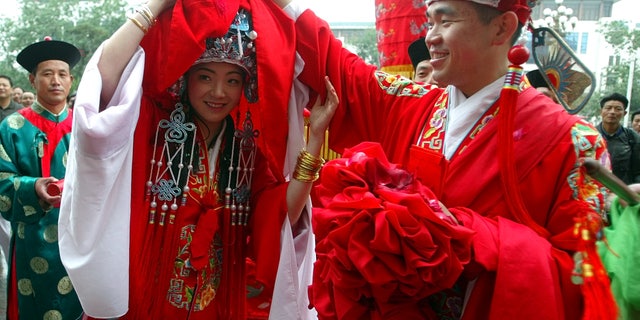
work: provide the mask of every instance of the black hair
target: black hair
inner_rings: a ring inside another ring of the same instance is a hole
[[[640,115],[640,110],[638,110],[636,111],[631,114],[631,119],[633,122],[633,120],[636,115]]]
[[[601,108],[603,108],[605,103],[609,101],[618,101],[623,103],[625,111],[627,109],[628,105],[628,99],[623,95],[619,93],[615,92],[611,94],[606,96],[601,99],[600,104]]]
[[[12,86],[13,88],[13,83],[11,78],[9,76],[5,75],[0,75],[0,78],[3,78],[8,80],[11,88]]]
[[[478,3],[473,2],[471,3],[474,7],[478,17],[481,23],[487,25],[495,18],[504,13],[496,8],[491,7],[487,5],[478,4]],[[522,33],[523,25],[518,21],[518,27],[510,39],[511,45],[515,45],[520,37]]]

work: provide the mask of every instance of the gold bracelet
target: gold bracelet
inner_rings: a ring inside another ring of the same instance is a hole
[[[301,173],[296,170],[295,172],[294,170],[293,179],[294,179],[301,182],[308,183],[314,182],[319,178],[319,174],[313,175],[309,175]]]
[[[321,157],[315,157],[303,149],[298,156],[296,166],[293,175],[293,179],[303,182],[312,182],[316,181],[319,177],[319,172],[325,162]]]
[[[141,15],[145,20],[148,24],[150,29],[157,21],[157,20],[154,16],[149,7],[145,4],[140,6],[134,10]]]
[[[148,32],[148,29],[142,25],[142,23],[135,18],[131,16],[128,16],[128,19],[133,23],[145,34]]]

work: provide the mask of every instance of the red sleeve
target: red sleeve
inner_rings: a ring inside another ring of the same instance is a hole
[[[468,209],[451,209],[462,223],[476,232],[472,245],[475,262],[485,270],[492,271],[478,278],[475,287],[466,307],[468,314],[487,315],[496,319],[521,319],[523,315],[528,315],[527,319],[565,319],[565,308],[573,308],[577,305],[565,305],[565,298],[558,283],[562,283],[561,270],[567,267],[565,261],[567,254],[552,248],[550,243],[526,226],[501,217],[494,219],[484,217]],[[579,296],[579,287],[575,286],[577,290],[571,297]],[[467,274],[471,278],[476,278],[477,274]],[[523,299],[524,294],[527,298]]]
[[[329,76],[338,94],[340,105],[332,121],[330,128],[330,145],[335,151],[342,152],[343,148],[353,146],[362,141],[380,141],[382,134],[382,127],[393,105],[394,95],[389,95],[379,86],[375,76],[376,66],[367,64],[358,56],[344,48],[339,40],[334,37],[327,23],[319,18],[312,11],[307,10],[296,20],[296,28],[297,50],[306,64],[299,79],[314,91],[324,96],[326,91],[323,79],[325,75]]]
[[[252,201],[254,208],[250,223],[251,233],[249,255],[256,263],[256,280],[266,286],[265,290],[270,296],[274,286],[280,255],[281,231],[282,225],[287,216],[287,210],[286,195],[288,183],[283,180],[278,180],[272,173],[273,167],[269,165],[265,158],[258,154],[255,164],[255,172],[252,184]]]

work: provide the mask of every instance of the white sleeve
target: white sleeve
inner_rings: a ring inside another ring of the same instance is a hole
[[[126,67],[112,99],[104,111],[99,111],[102,82],[97,65],[104,46],[100,46],[87,66],[81,80],[74,109],[74,119],[61,205],[59,223],[59,242],[61,258],[86,314],[96,318],[110,318],[122,316],[128,309],[129,267],[129,243],[133,136],[139,115],[144,67],[144,51],[139,48]]]
[[[318,319],[315,310],[309,310],[308,286],[311,284],[315,259],[315,240],[311,224],[311,214],[312,208],[310,198],[306,202],[305,211],[301,217],[300,226],[295,237],[289,219],[285,219],[281,231],[281,247],[280,256],[269,319],[293,319],[297,320]],[[296,78],[302,72],[304,64],[300,56],[296,55],[294,79],[291,90],[288,109],[289,115],[289,133],[286,159],[283,172],[285,177],[289,177],[295,167],[298,154],[304,146],[304,128],[303,111],[309,99],[309,89]]]
[[[283,11],[289,15],[295,22],[301,14],[306,10],[308,9],[308,8],[298,1],[293,0],[295,1],[290,2],[287,6],[283,8]]]

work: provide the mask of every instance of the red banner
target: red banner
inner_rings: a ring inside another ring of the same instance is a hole
[[[400,74],[409,77],[413,75],[413,68],[407,52],[408,46],[415,40],[426,35],[426,5],[424,0],[375,0],[376,10],[376,22],[377,42],[379,54],[380,66],[381,70],[393,74]]]

